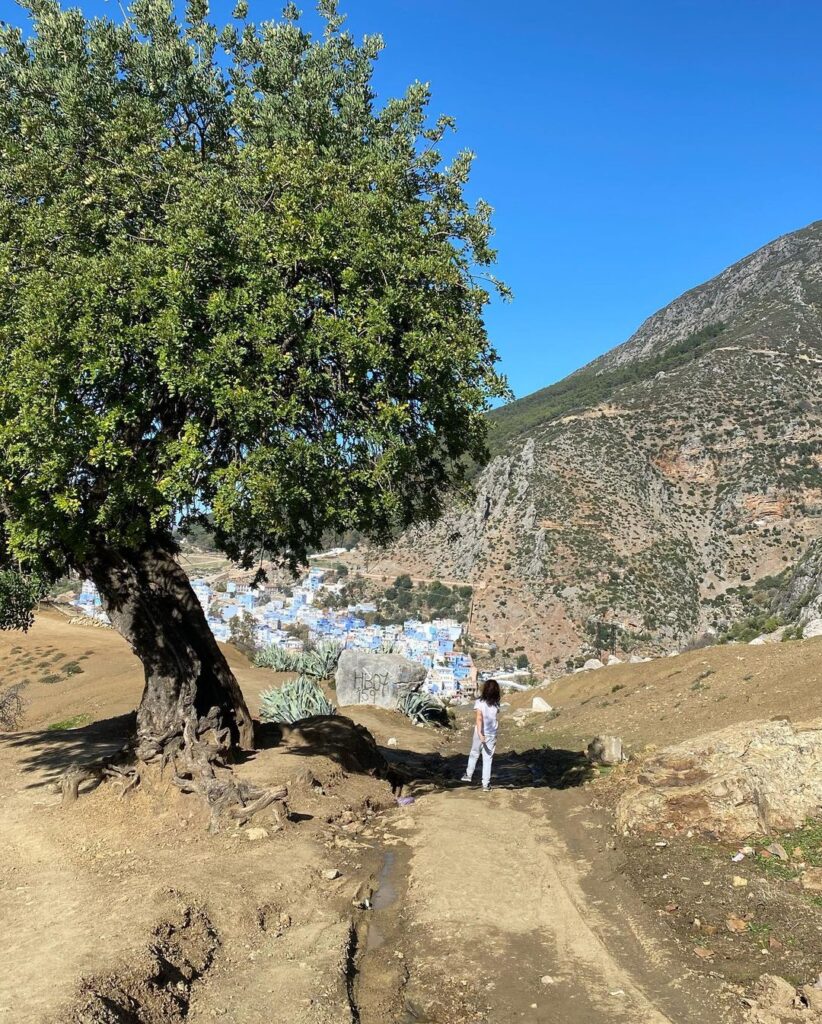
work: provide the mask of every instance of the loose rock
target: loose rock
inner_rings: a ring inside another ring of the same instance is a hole
[[[592,763],[607,765],[615,765],[627,760],[624,752],[621,738],[614,736],[599,736],[590,742],[587,749],[587,756]]]

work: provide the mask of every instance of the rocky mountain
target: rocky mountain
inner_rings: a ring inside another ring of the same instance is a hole
[[[435,526],[406,533],[392,550],[375,556],[381,567],[468,581],[476,587],[470,634],[513,652],[526,651],[535,667],[565,662],[589,651],[595,619],[618,623],[622,650],[667,651],[726,628],[744,608],[745,592],[765,576],[779,575],[797,563],[822,533],[822,221],[770,243],[651,316],[628,341],[562,381],[491,413],[492,460],[477,478],[474,504],[456,506]]]

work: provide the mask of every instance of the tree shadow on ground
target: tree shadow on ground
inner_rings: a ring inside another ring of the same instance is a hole
[[[257,723],[255,735],[257,750],[237,753],[238,763],[256,757],[260,751],[276,747],[298,757],[325,756],[350,774],[366,774],[388,781],[397,795],[403,792],[422,792],[424,788],[451,789],[465,787],[461,779],[467,764],[467,753],[459,751],[446,755],[378,745],[369,730],[342,715],[312,717],[291,725]],[[136,716],[133,712],[94,722],[79,728],[56,730],[43,729],[0,734],[0,748],[26,751],[19,762],[22,772],[38,773],[30,788],[46,786],[57,780],[70,766],[92,764],[116,755],[134,738]],[[492,785],[506,789],[566,788],[581,785],[594,771],[584,753],[560,748],[540,747],[521,751],[501,751],[494,757]],[[479,781],[481,762],[477,766],[474,780]]]
[[[78,728],[29,730],[0,734],[0,748],[11,750],[24,749],[25,753],[18,763],[23,772],[42,773],[28,788],[47,786],[58,779],[70,766],[91,764],[115,755],[134,737],[137,714],[131,713],[100,720]]]
[[[466,784],[460,780],[467,766],[467,755],[462,751],[446,755],[401,748],[378,746],[366,728],[341,715],[309,718],[290,726],[266,723],[257,728],[257,742],[260,747],[282,746],[295,756],[325,756],[339,764],[345,771],[372,775],[389,780],[396,793],[405,788],[413,791],[427,785],[439,789],[461,788]],[[560,789],[579,785],[591,777],[594,770],[583,752],[551,747],[540,747],[521,751],[502,751],[493,758],[492,784],[500,788],[517,789],[551,788]],[[475,778],[478,782],[482,764],[478,764]]]
[[[590,778],[594,770],[584,753],[560,748],[539,747],[521,751],[509,750],[495,754],[493,759],[491,783],[493,787],[509,789],[535,789],[540,788],[563,789],[578,786]],[[392,768],[408,778],[409,782],[430,783],[441,789],[463,788],[466,784],[462,780],[468,761],[467,753],[461,751],[445,755],[438,753],[422,753],[396,748],[384,748],[383,752]],[[475,769],[473,781],[479,784],[482,764],[480,759]]]

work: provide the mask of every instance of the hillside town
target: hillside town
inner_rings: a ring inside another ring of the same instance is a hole
[[[272,585],[232,581],[215,583],[203,578],[192,579],[192,586],[216,639],[224,643],[232,639],[240,622],[246,634],[258,649],[273,646],[296,652],[302,651],[307,643],[334,642],[345,648],[400,654],[425,666],[428,670],[424,687],[430,693],[452,699],[471,698],[476,691],[477,671],[471,655],[456,648],[463,637],[463,625],[453,618],[438,618],[425,622],[411,618],[396,624],[368,623],[365,617],[377,611],[376,603],[364,601],[341,608],[329,608],[329,598],[338,596],[344,587],[341,582],[326,582],[329,573],[324,569],[312,566],[296,586],[285,590]],[[108,621],[95,585],[87,580],[71,603],[82,613],[104,623]]]

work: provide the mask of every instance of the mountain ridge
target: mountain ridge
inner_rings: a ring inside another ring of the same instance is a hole
[[[489,414],[492,461],[477,475],[475,501],[451,509],[437,524],[407,532],[389,551],[374,553],[383,567],[454,576],[486,584],[476,598],[471,630],[477,639],[493,639],[510,652],[525,651],[536,665],[572,661],[589,651],[594,619],[619,622],[624,649],[663,650],[689,643],[707,632],[720,632],[743,605],[738,589],[795,564],[822,529],[822,220],[767,244],[654,314],[625,342],[563,380]]]

